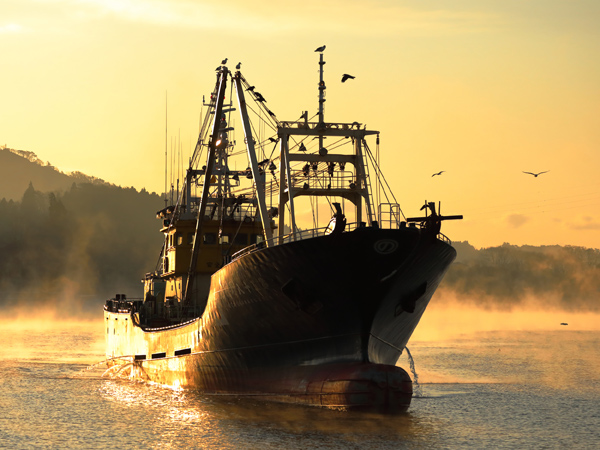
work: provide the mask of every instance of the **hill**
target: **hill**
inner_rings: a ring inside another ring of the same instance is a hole
[[[458,254],[456,261],[450,268],[440,287],[441,292],[451,293],[450,297],[462,303],[469,303],[485,308],[507,310],[533,302],[542,307],[584,311],[600,311],[600,250],[590,248],[567,246],[517,246],[506,243],[501,246],[486,248],[477,250],[467,242],[457,242],[453,244]]]
[[[159,231],[161,224],[155,217],[155,212],[164,206],[163,199],[155,193],[111,185],[98,179],[81,174],[64,174],[48,164],[41,163],[34,154],[3,149],[0,153],[0,177],[2,181],[0,195],[0,306],[19,306],[33,312],[41,306],[53,305],[65,315],[84,312],[97,315],[104,300],[118,293],[126,293],[131,297],[142,296],[141,280],[146,272],[154,271],[164,237]],[[25,187],[17,195],[17,188],[25,183]]]
[[[74,183],[107,184],[103,180],[77,172],[65,174],[49,163],[41,161],[33,152],[0,147],[0,199],[19,201],[31,181],[42,192],[66,191]]]

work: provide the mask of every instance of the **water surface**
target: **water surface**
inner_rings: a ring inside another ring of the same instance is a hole
[[[88,322],[54,320],[1,322],[0,338],[4,344],[0,362],[0,448],[363,448],[598,448],[600,444],[600,333],[592,327],[562,326],[557,321],[545,329],[518,329],[496,330],[491,327],[458,328],[451,333],[426,333],[428,327],[440,331],[433,314],[431,322],[423,321],[424,332],[418,331],[410,345],[420,383],[421,396],[414,398],[409,413],[395,416],[332,411],[302,406],[273,404],[252,400],[209,396],[123,380],[102,377],[103,364],[86,371],[89,366],[103,360],[104,339],[101,320]],[[398,363],[409,370],[409,361],[404,355]]]

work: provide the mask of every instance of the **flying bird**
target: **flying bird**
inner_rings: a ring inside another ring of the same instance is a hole
[[[441,171],[436,173],[435,173],[431,176],[433,177],[437,175],[440,175],[446,171]]]
[[[241,67],[241,62],[238,62],[237,66],[236,64],[236,68],[238,71]]]
[[[542,174],[545,173],[549,172],[550,171],[545,171],[537,173],[527,172],[523,171],[523,173],[533,175],[535,177],[537,177]]]
[[[343,76],[341,81],[343,84],[346,80],[350,79],[354,79],[355,77],[351,75],[347,74],[343,74]]]
[[[320,47],[319,47],[314,51],[316,52],[323,52],[325,50],[326,46],[324,45]]]
[[[567,323],[562,323],[559,325],[566,326],[569,324]]]
[[[223,65],[227,63],[228,58],[224,58],[226,59],[222,60],[221,64]]]

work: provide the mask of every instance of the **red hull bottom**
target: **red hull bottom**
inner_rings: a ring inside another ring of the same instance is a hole
[[[238,391],[237,396],[243,397],[247,395],[271,401],[319,406],[332,409],[392,413],[399,413],[406,412],[410,405],[412,397],[412,382],[408,374],[402,368],[389,365],[366,363],[346,363],[320,366],[306,373],[305,368],[299,368],[298,384],[292,388],[290,381],[295,378],[287,369],[287,380],[283,382],[286,387],[279,392],[272,392],[279,390],[274,382],[270,392],[253,393],[247,394]]]

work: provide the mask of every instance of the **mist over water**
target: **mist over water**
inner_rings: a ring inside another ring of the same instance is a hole
[[[477,250],[467,242],[456,242],[457,258],[446,274],[436,298],[444,302],[443,296],[450,297],[457,302],[473,307],[508,311],[512,308],[550,310],[555,309],[577,312],[600,312],[600,249],[568,246],[516,246],[505,243],[501,246],[481,249]]]
[[[95,320],[61,320],[60,312],[48,311],[38,317],[0,320],[0,338],[5,344],[0,359],[0,447],[16,448],[402,448],[592,448],[600,444],[600,318],[597,314],[531,310],[495,311],[462,307],[448,300],[432,303],[409,344],[421,392],[413,401],[408,414],[393,416],[340,412],[300,406],[263,403],[258,400],[208,396],[188,391],[178,391],[122,379],[101,378],[105,367],[87,368],[105,358],[101,310]],[[410,363],[407,351],[397,363],[409,371]]]
[[[522,305],[506,307],[499,303],[493,309],[485,304],[485,309],[472,306],[471,300],[458,299],[454,293],[442,290],[437,293],[410,341],[421,340],[435,340],[451,338],[461,334],[467,334],[488,331],[585,331],[600,331],[600,312],[565,310],[550,304],[545,304],[543,299],[531,299]]]

